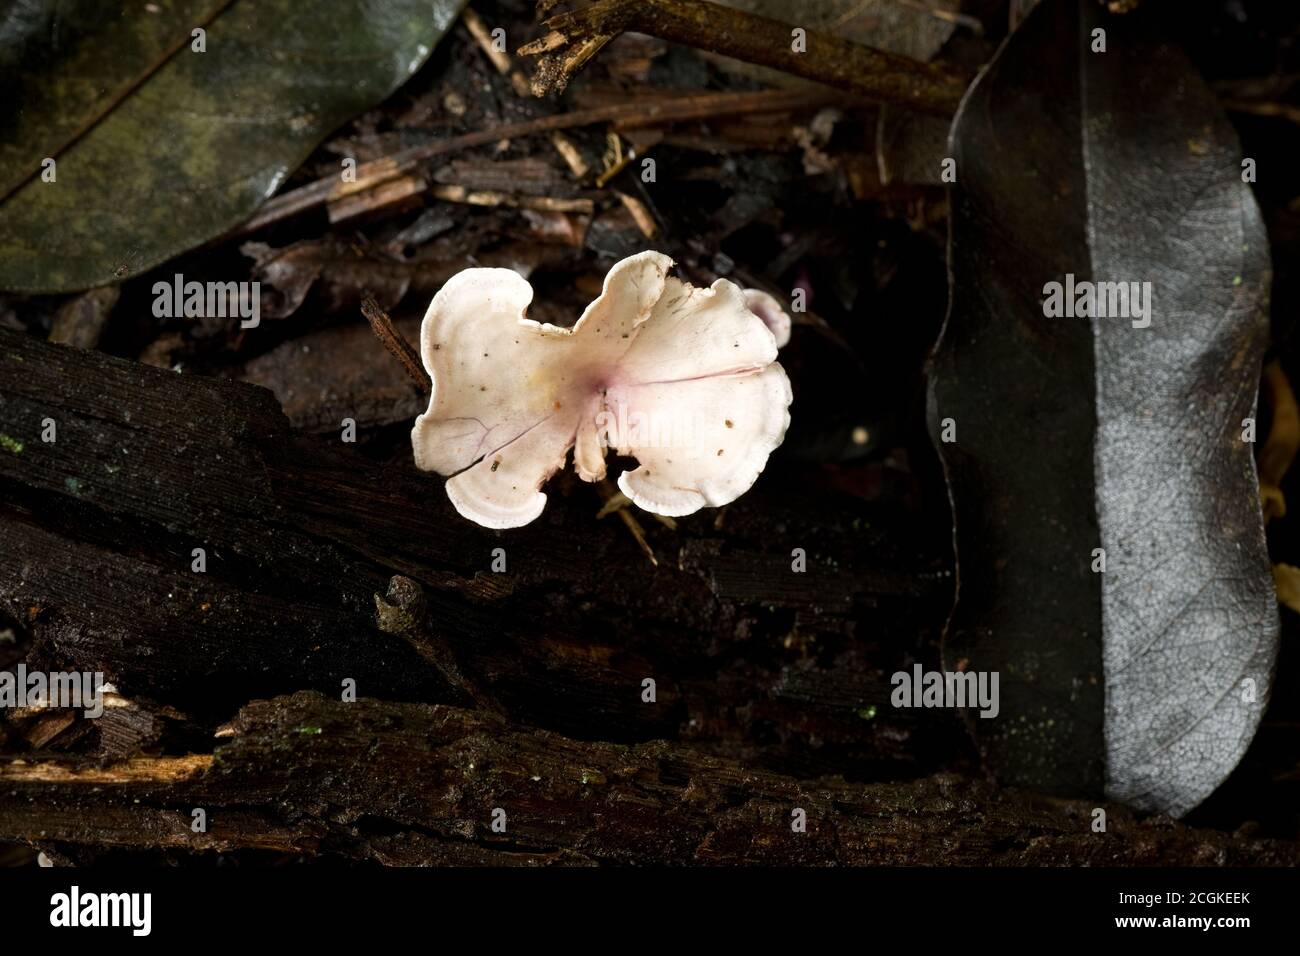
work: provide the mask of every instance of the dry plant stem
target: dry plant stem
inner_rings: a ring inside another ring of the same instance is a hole
[[[430,188],[429,194],[443,201],[488,207],[506,206],[552,212],[590,214],[594,213],[594,200],[587,198],[565,198],[519,195],[492,190],[471,190],[457,184],[446,184]]]
[[[584,180],[591,170],[572,140],[559,131],[553,131],[550,135],[550,140],[557,153],[562,157],[576,180]]]
[[[391,319],[371,295],[366,295],[363,299],[361,308],[374,333],[388,350],[392,354],[400,361],[408,374],[427,394],[432,392],[432,380],[424,368],[419,355],[395,327]]]
[[[1300,447],[1300,407],[1279,360],[1274,360],[1265,367],[1262,388],[1272,412],[1272,422],[1268,436],[1258,456],[1258,473],[1265,521],[1286,516],[1286,505],[1281,489],[1281,483],[1291,466]]]
[[[659,563],[655,554],[645,537],[643,528],[634,516],[625,509],[620,509],[617,513],[622,521],[650,561],[653,566],[657,567]]]
[[[512,63],[508,54],[495,48],[490,32],[483,20],[472,8],[466,7],[462,12],[461,19],[482,51],[500,75],[508,76],[516,94],[522,96],[529,92],[529,84],[520,72],[512,68]]]
[[[542,59],[532,85],[532,92],[539,97],[551,92],[561,92],[571,78],[585,66],[587,62],[609,43],[618,34],[612,33],[599,33],[582,38],[564,41],[566,48],[564,53]],[[537,48],[556,38],[556,33],[549,37],[520,49],[521,55],[530,55],[541,51]]]
[[[616,513],[653,566],[657,567],[659,563],[653,550],[645,536],[644,530],[637,519],[629,510],[632,503],[609,479],[602,479],[596,487],[604,505],[596,517],[601,518],[612,512]]]
[[[405,203],[411,202],[428,191],[428,182],[422,176],[404,176],[398,179],[388,180],[365,192],[350,194],[338,200],[327,203],[327,216],[331,225]]]
[[[383,183],[364,193],[350,195],[328,204],[327,209],[331,225],[385,208],[403,203],[418,195],[427,195],[442,201],[484,207],[509,207],[554,212],[590,215],[594,212],[594,200],[586,198],[561,198],[521,195],[491,190],[470,190],[461,185],[449,184],[430,187],[422,177],[411,176]]]
[[[561,91],[575,72],[611,37],[626,31],[638,32],[779,70],[858,95],[945,116],[952,115],[969,79],[942,66],[923,63],[858,44],[824,33],[805,29],[806,48],[801,52],[794,51],[792,32],[797,26],[701,0],[599,0],[591,6],[547,19],[545,25],[552,33],[519,49],[520,55],[543,55],[533,84],[534,92]]]
[[[616,191],[616,195],[632,217],[640,230],[647,239],[654,239],[657,233],[657,224],[646,205],[635,197],[620,191]]]
[[[1268,101],[1255,102],[1244,100],[1228,100],[1223,104],[1228,111],[1268,117],[1278,117],[1296,123],[1300,123],[1300,108],[1281,103]]]
[[[334,174],[271,199],[231,235],[244,235],[349,195],[361,192],[414,171],[422,161],[441,155],[517,137],[607,122],[621,122],[626,129],[663,123],[799,109],[811,109],[842,101],[842,97],[827,92],[778,90],[740,93],[719,93],[664,97],[648,101],[624,102],[515,122],[408,148],[383,158],[358,165],[354,182],[345,182]]]

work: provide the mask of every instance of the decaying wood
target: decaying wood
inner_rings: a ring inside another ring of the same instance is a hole
[[[457,663],[454,651],[430,624],[425,596],[419,584],[411,579],[398,575],[390,581],[387,594],[383,596],[375,595],[376,614],[379,627],[382,631],[405,638],[426,661],[434,665],[452,687],[462,692],[469,701],[479,708],[494,713],[502,713],[502,708],[491,694],[466,675]]]
[[[349,678],[363,697],[465,704],[467,686],[481,689],[513,721],[584,739],[684,741],[788,774],[887,772],[902,779],[934,770],[966,745],[953,716],[888,708],[889,674],[907,665],[938,634],[949,580],[931,575],[936,559],[911,553],[881,533],[847,527],[845,506],[772,466],[757,487],[730,508],[725,538],[713,529],[712,515],[643,530],[661,563],[654,568],[621,524],[596,518],[600,499],[571,475],[551,482],[546,516],[508,534],[479,528],[454,513],[438,476],[421,474],[405,461],[380,465],[334,434],[312,438],[292,431],[270,391],[237,382],[173,373],[0,330],[0,520],[0,614],[14,623],[28,666],[103,671],[123,696],[189,715],[188,732],[201,738],[251,699],[311,688],[336,697]],[[466,680],[379,620],[376,603],[399,574],[423,590],[426,628]],[[807,549],[808,573],[792,575],[789,555],[795,545]],[[881,646],[873,636],[900,631],[912,636],[897,646]],[[57,442],[41,442],[41,421],[57,421]],[[640,700],[646,678],[656,681],[657,704]],[[196,547],[206,551],[206,573],[191,570]],[[495,548],[504,548],[505,573],[492,571]]]
[[[792,32],[797,26],[703,0],[599,0],[589,6],[549,18],[544,24],[551,33],[519,49],[520,55],[541,55],[532,89],[539,95],[562,90],[573,75],[614,36],[629,30],[696,47],[819,82],[862,97],[947,116],[955,110],[969,78],[938,64],[927,64],[858,44],[825,32],[804,30],[805,48],[795,49]]]
[[[94,767],[72,760],[0,761],[0,839],[42,841],[54,844],[209,850],[273,849],[406,865],[667,863],[825,865],[1297,865],[1300,851],[1295,844],[1196,830],[1162,818],[1139,821],[1123,807],[1106,806],[1106,831],[1094,833],[1091,802],[1045,798],[947,774],[903,784],[854,784],[837,777],[797,780],[664,741],[631,745],[585,742],[512,724],[501,717],[452,707],[367,700],[347,703],[301,693],[250,704],[241,710],[211,756]],[[190,825],[194,808],[205,810],[207,831],[194,834]],[[798,810],[806,814],[806,833],[791,827]]]
[[[0,331],[0,514],[7,536],[0,554],[0,612],[19,629],[28,666],[103,671],[132,706],[185,725],[189,746],[151,758],[106,742],[93,758],[59,755],[60,726],[0,762],[0,840],[131,850],[269,850],[401,863],[761,862],[766,863],[1298,863],[1295,846],[1192,830],[1111,807],[1107,834],[1092,833],[1092,806],[1002,790],[956,776],[925,777],[966,745],[952,715],[890,709],[887,673],[905,665],[907,652],[871,641],[872,632],[937,630],[946,605],[944,580],[867,532],[844,533],[842,511],[819,518],[818,494],[759,487],[727,509],[727,538],[717,537],[712,516],[656,530],[655,547],[676,557],[652,568],[620,526],[595,519],[595,497],[554,487],[547,519],[511,535],[482,530],[456,517],[435,478],[369,461],[348,446],[295,435],[268,391],[239,383],[177,374]],[[798,512],[810,571],[790,574],[790,538],[778,529]],[[808,811],[808,833],[790,832],[793,809]],[[192,547],[206,548],[207,572],[191,570]],[[505,547],[507,573],[490,571],[494,547]],[[190,830],[195,807],[208,812],[208,833]],[[59,423],[55,443],[39,439],[44,418]],[[338,701],[345,680],[355,681],[360,702]],[[505,834],[490,829],[495,807],[507,813]],[[905,782],[861,783],[865,771]],[[655,701],[643,699],[646,678],[656,681]]]

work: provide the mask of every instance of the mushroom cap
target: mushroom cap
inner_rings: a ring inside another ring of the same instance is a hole
[[[417,420],[411,437],[417,467],[449,476],[447,493],[460,514],[492,529],[516,527],[534,520],[545,507],[544,482],[561,468],[571,447],[579,477],[590,482],[605,477],[605,447],[636,457],[641,466],[619,477],[619,486],[638,506],[664,515],[683,515],[732,501],[750,487],[788,428],[792,390],[776,358],[777,342],[736,285],[721,279],[705,290],[667,276],[673,260],[655,251],[620,260],[608,273],[601,291],[571,330],[535,322],[525,316],[533,291],[526,280],[507,269],[468,269],[456,275],[439,290],[426,313],[421,334],[421,355],[434,383],[429,408]]]
[[[778,349],[784,347],[790,340],[792,328],[792,319],[775,297],[761,290],[746,287],[744,291],[747,307],[762,320],[774,337]]]

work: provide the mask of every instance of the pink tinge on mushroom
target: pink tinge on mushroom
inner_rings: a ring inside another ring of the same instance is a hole
[[[776,298],[762,290],[747,288],[744,292],[747,307],[762,320],[774,337],[778,349],[787,345],[791,337],[792,323],[790,315],[784,310]]]
[[[639,508],[675,517],[733,501],[751,486],[786,433],[792,396],[788,379],[776,360],[777,339],[747,303],[746,293],[725,279],[704,290],[667,276],[672,259],[650,251],[620,261],[607,274],[602,292],[570,331],[524,318],[533,291],[525,279],[507,269],[468,269],[455,276],[437,293],[425,316],[421,337],[422,357],[434,383],[428,410],[417,419],[411,438],[417,467],[449,476],[447,493],[460,514],[488,528],[513,528],[534,520],[545,507],[544,482],[562,467],[571,447],[578,476],[590,482],[604,478],[606,447],[638,459],[639,467],[619,477],[619,486]]]

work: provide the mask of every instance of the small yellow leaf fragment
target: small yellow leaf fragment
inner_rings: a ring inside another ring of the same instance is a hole
[[[1273,566],[1273,573],[1279,604],[1300,614],[1300,568],[1288,564],[1280,563]]]

